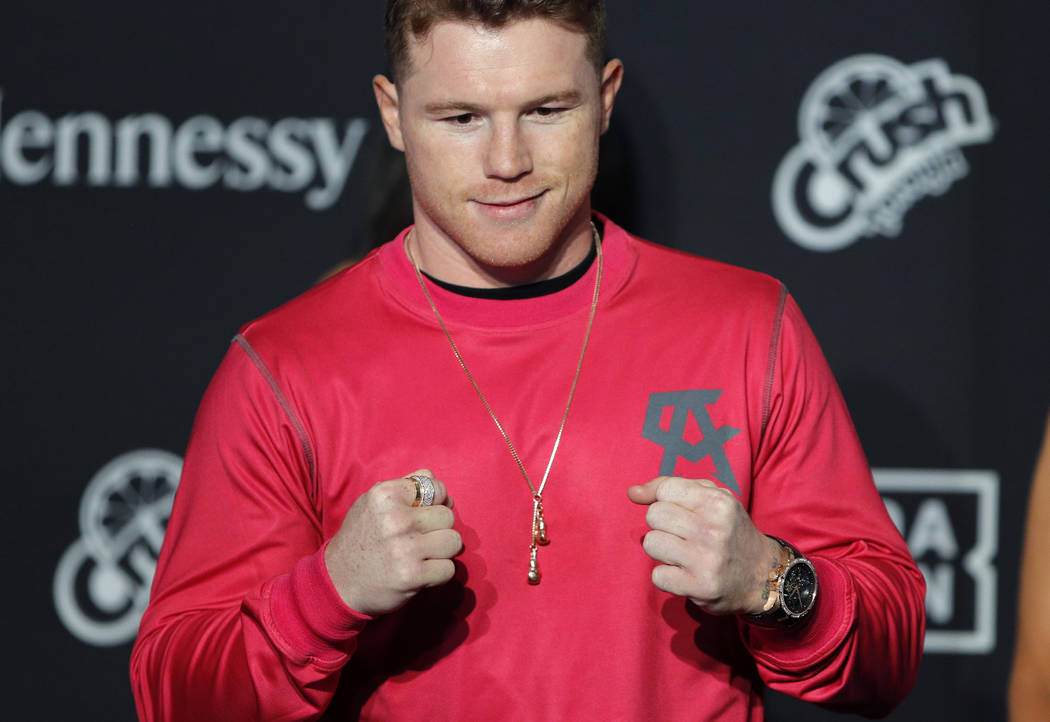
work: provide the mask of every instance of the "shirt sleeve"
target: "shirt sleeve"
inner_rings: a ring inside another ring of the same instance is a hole
[[[355,648],[356,636],[369,619],[344,605],[329,577],[323,559],[324,543],[316,501],[312,452],[299,420],[257,355],[245,343],[233,343],[204,396],[192,430],[182,474],[159,558],[150,600],[131,656],[131,681],[140,720],[200,720],[221,719],[310,719],[321,715],[333,696],[343,666]]]
[[[917,677],[924,636],[924,580],[881,500],[838,386],[813,335],[794,300],[787,295],[775,326],[770,358],[768,394],[761,445],[757,451],[750,506],[751,517],[760,531],[788,540],[813,562],[820,580],[816,607],[804,624],[787,630],[744,626],[743,633],[761,676],[770,688],[834,709],[876,716],[887,714],[911,690]]]

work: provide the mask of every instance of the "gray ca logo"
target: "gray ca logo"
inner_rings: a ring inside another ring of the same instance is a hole
[[[695,463],[706,457],[710,457],[715,466],[718,480],[739,495],[740,490],[724,447],[727,442],[738,434],[741,430],[724,425],[716,428],[707,407],[716,403],[722,394],[722,390],[686,390],[686,391],[651,393],[642,434],[644,438],[664,447],[659,474],[673,476],[679,456]],[[685,434],[690,415],[695,421],[704,438],[695,442],[686,441]],[[670,411],[669,427],[665,429],[661,424],[666,411]]]
[[[96,646],[113,646],[129,642],[135,637],[141,616],[146,606],[158,556],[181,472],[182,461],[178,456],[162,450],[144,449],[127,453],[115,458],[98,471],[88,484],[81,501],[79,518],[81,537],[70,546],[60,559],[54,578],[53,595],[58,616],[69,631],[80,640]]]

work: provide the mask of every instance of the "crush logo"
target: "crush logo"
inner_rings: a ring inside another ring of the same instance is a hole
[[[716,427],[708,410],[708,405],[713,405],[721,395],[721,390],[690,390],[677,392],[651,393],[642,434],[644,438],[663,447],[664,451],[659,474],[673,476],[679,457],[695,463],[709,456],[715,467],[717,480],[739,495],[739,487],[724,448],[725,443],[738,434],[741,430],[725,426]]]
[[[798,119],[799,143],[785,157],[776,172],[772,192],[773,211],[783,231],[798,244],[813,251],[836,251],[870,235],[895,236],[901,232],[904,215],[920,198],[941,194],[970,171],[961,147],[990,141],[995,131],[982,88],[972,78],[951,74],[944,60],[934,59],[907,65],[881,55],[861,55],[848,58],[825,70],[811,85],[800,104]]]
[[[266,189],[289,193],[303,192],[306,207],[319,212],[332,206],[340,197],[369,124],[362,118],[349,119],[341,131],[336,121],[329,118],[285,118],[272,122],[256,116],[240,117],[227,125],[211,115],[195,115],[176,125],[165,116],[155,113],[132,114],[114,121],[95,111],[69,113],[53,119],[38,110],[21,110],[5,121],[2,95],[0,91],[0,181],[26,187],[50,180],[55,186],[136,187],[168,188],[174,184],[189,190],[204,190],[218,186],[244,192]]]
[[[146,449],[123,454],[105,465],[90,481],[82,498],[79,516],[81,536],[61,557],[55,574],[53,592],[58,616],[72,634],[86,643],[97,646],[113,646],[129,642],[135,637],[141,616],[146,607],[156,564],[182,466],[181,458],[165,451]]]
[[[902,534],[926,581],[927,588],[925,604],[927,619],[925,651],[930,653],[985,654],[994,651],[996,644],[997,574],[994,560],[998,549],[999,477],[994,471],[914,470],[910,469],[874,469],[875,481],[892,519]]]

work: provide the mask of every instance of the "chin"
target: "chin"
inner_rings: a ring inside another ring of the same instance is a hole
[[[482,249],[466,247],[464,250],[478,262],[488,267],[508,270],[523,269],[542,260],[551,249],[549,245],[540,249],[525,249],[521,248],[499,249]]]
[[[463,244],[466,251],[478,261],[493,267],[510,269],[526,267],[542,261],[558,246],[561,232],[545,227],[529,228],[516,232],[512,230],[495,231],[492,235],[485,238],[478,238],[476,243]]]

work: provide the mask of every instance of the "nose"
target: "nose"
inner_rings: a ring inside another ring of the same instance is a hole
[[[532,170],[531,153],[527,142],[517,122],[494,123],[485,152],[485,172],[487,177],[510,181],[519,178]]]

